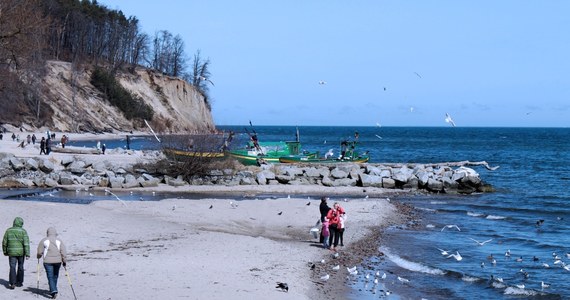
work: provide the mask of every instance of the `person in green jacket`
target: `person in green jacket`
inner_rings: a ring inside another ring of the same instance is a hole
[[[7,229],[3,237],[2,246],[3,254],[9,257],[9,264],[10,268],[9,277],[9,289],[14,289],[15,286],[20,288],[23,284],[24,278],[24,258],[29,260],[30,254],[30,248],[29,237],[26,231],[23,227],[24,222],[21,217],[16,217],[13,222],[13,227]]]

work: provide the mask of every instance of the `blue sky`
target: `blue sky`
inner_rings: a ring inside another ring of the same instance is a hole
[[[570,127],[570,80],[567,74],[570,69],[570,1],[526,1],[522,0],[436,1],[417,0],[401,1],[366,0],[353,2],[325,0],[217,1],[172,0],[158,1],[123,0],[99,0],[100,4],[138,18],[144,31],[152,36],[157,30],[167,30],[183,37],[189,59],[199,48],[202,56],[211,59],[211,79],[215,84],[210,91],[213,102],[212,114],[217,125],[243,125],[251,121],[256,125],[307,125],[384,126],[451,126],[444,121],[446,112],[452,116],[457,126]]]

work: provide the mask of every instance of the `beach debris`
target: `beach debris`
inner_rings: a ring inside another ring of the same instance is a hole
[[[230,207],[234,209],[238,207],[238,204],[233,202],[233,201],[228,202],[230,203]]]
[[[210,205],[209,209],[212,209],[213,207],[213,205]]]
[[[278,214],[278,215],[282,215],[283,213],[281,210]]]
[[[307,206],[311,206],[309,205],[312,203],[308,202],[306,204]]]
[[[289,288],[287,283],[279,282],[275,283],[278,285],[275,287],[281,289],[281,291],[288,292],[288,290]]]

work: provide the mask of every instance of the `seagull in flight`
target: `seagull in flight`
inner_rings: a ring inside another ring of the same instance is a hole
[[[216,86],[214,84],[210,79],[203,76],[198,76],[198,79],[201,81],[205,81],[209,82],[212,86]]]
[[[317,83],[320,85],[324,85],[328,83],[327,82],[323,80],[321,80]]]
[[[418,76],[419,78],[423,78],[422,77],[419,73],[415,72],[413,73]]]
[[[453,126],[451,127],[456,127],[456,125],[454,121],[448,113],[446,113],[446,115],[445,122],[449,123]]]
[[[444,256],[449,255],[449,251],[444,250],[439,248],[436,248],[442,253],[440,254]]]
[[[459,227],[456,225],[452,224],[450,225],[446,225],[440,230],[443,231],[445,230],[443,229],[450,228],[448,229],[455,228],[459,231],[461,231]]]
[[[487,243],[492,241],[494,239],[485,240],[487,241],[480,242],[472,238],[470,238],[471,240],[475,242],[480,246],[482,246]]]
[[[456,259],[457,261],[461,261],[463,259],[459,252],[457,251],[456,250],[456,254],[451,254],[446,258],[450,258],[452,257]]]

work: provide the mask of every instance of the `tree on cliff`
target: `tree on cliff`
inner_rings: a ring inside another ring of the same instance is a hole
[[[41,109],[41,103],[39,95],[39,76],[25,76],[27,71],[33,70],[34,74],[41,75],[43,70],[43,52],[46,45],[44,36],[50,21],[49,17],[45,16],[37,8],[42,0],[1,0],[0,5],[0,108],[0,119],[5,122],[14,122],[21,121],[22,116],[35,117],[36,120],[46,119],[52,112],[48,109]]]
[[[197,50],[194,56],[192,68],[192,74],[190,74],[189,79],[191,83],[204,97],[207,107],[211,110],[211,105],[208,93],[209,92],[209,88],[208,84],[213,84],[210,78],[211,74],[209,70],[210,60],[208,59],[202,59],[200,50]]]

